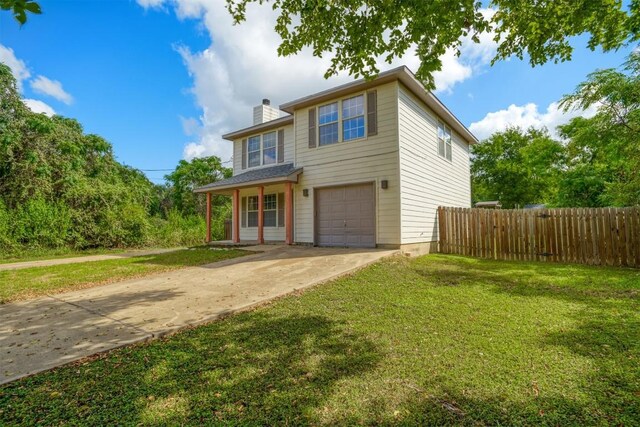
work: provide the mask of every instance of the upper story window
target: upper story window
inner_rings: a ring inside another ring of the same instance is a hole
[[[248,155],[248,166],[251,167],[260,166],[261,162],[261,136],[254,136],[249,138],[247,147]]]
[[[330,104],[319,107],[318,111],[319,133],[319,144],[320,146],[332,144],[338,142],[338,103],[335,102]]]
[[[342,114],[343,140],[346,141],[364,137],[365,133],[364,106],[364,95],[353,97],[342,101]]]
[[[248,138],[246,151],[248,167],[255,167],[263,165],[269,165],[277,163],[277,147],[278,143],[277,132],[273,131],[265,134],[253,136]]]
[[[271,132],[263,135],[263,165],[274,164],[276,163],[276,132]]]
[[[452,160],[452,148],[451,129],[443,123],[439,121],[438,124],[438,154],[442,157],[444,157],[449,160]]]

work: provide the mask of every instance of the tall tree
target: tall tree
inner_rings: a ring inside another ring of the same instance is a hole
[[[227,0],[227,6],[236,23],[245,22],[247,8],[251,3],[267,4],[279,13],[275,28],[282,41],[277,52],[281,55],[293,55],[310,46],[316,56],[331,55],[331,64],[326,77],[345,69],[355,76],[371,76],[378,72],[378,58],[390,62],[415,47],[421,63],[416,75],[430,88],[434,87],[433,72],[442,68],[441,56],[450,48],[460,55],[461,39],[468,36],[475,42],[479,42],[481,33],[491,33],[498,46],[494,62],[514,56],[522,59],[526,56],[533,67],[549,61],[570,61],[573,49],[570,43],[572,37],[583,34],[589,34],[588,47],[593,50],[600,46],[604,51],[614,50],[640,37],[640,0],[631,0],[626,10],[621,0],[561,0],[547,1],[491,0],[488,5],[493,12],[487,12],[482,2],[474,0],[272,0]]]
[[[599,70],[589,75],[586,81],[580,84],[574,93],[564,97],[561,105],[566,109],[578,107],[584,109],[597,106],[597,114],[589,119],[577,118],[560,128],[562,135],[569,140],[567,148],[569,156],[568,170],[562,182],[562,203],[566,205],[624,206],[640,204],[640,121],[640,53],[632,53],[620,70],[612,69]]]
[[[196,158],[190,161],[181,160],[173,172],[164,177],[171,184],[170,197],[174,208],[184,214],[190,215],[195,214],[204,214],[205,210],[205,198],[193,192],[195,188],[232,176],[232,170],[223,166],[220,158],[216,156],[210,156],[210,157]],[[229,202],[224,198],[221,197],[214,200],[214,208],[218,206],[223,206]]]
[[[510,128],[503,132],[497,133],[473,147],[472,178],[473,201],[499,200],[505,208],[512,208],[533,203],[552,203],[556,200],[557,185],[563,163],[564,149],[561,143],[552,139],[546,130]]]

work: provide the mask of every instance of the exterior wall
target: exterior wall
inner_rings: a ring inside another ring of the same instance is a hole
[[[314,243],[314,188],[360,183],[374,182],[376,191],[376,239],[378,244],[400,244],[400,190],[398,136],[398,82],[392,82],[377,87],[377,104],[378,130],[377,135],[351,141],[313,148],[308,148],[308,108],[297,110],[294,117],[295,135],[295,164],[304,168],[298,184],[294,186],[294,241],[298,243]],[[380,188],[380,180],[388,180],[389,189],[384,190]],[[303,197],[303,189],[309,189],[309,197]],[[323,105],[343,98],[322,102]],[[358,95],[357,91],[348,97]]]
[[[437,116],[421,101],[400,84],[398,97],[399,119],[401,203],[401,244],[408,244],[435,241],[439,240],[436,215],[438,206],[470,207],[471,197],[469,144],[452,130],[452,162],[438,155],[437,136]]]
[[[285,241],[285,226],[281,227],[264,227],[264,237],[265,241]],[[258,227],[240,227],[240,241],[253,241],[258,239]],[[242,223],[242,216],[244,213],[242,210],[242,198],[245,197],[258,195],[258,187],[243,189],[240,192],[240,211],[241,225]],[[285,188],[283,184],[264,187],[264,194],[283,193]]]
[[[256,135],[260,135],[264,133],[267,133],[284,129],[284,163],[294,163],[294,127],[290,123],[289,125],[267,131],[256,133]],[[277,165],[279,163],[263,166],[254,167],[252,168],[242,169],[242,140],[246,138],[243,138],[233,141],[233,174],[236,175],[252,170],[264,167],[269,167]]]

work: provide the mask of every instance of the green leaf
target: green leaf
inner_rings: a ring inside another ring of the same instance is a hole
[[[32,2],[27,2],[24,7],[27,10],[32,13],[36,14],[40,14],[42,13],[40,5],[38,3],[31,1]]]

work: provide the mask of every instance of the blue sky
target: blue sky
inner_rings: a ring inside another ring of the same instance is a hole
[[[229,143],[220,140],[221,133],[251,124],[251,107],[267,96],[275,105],[351,80],[345,73],[326,82],[322,77],[328,60],[314,58],[308,51],[295,58],[278,58],[275,52],[278,40],[273,30],[273,13],[267,8],[249,8],[249,21],[240,26],[233,26],[220,0],[129,0],[111,1],[41,0],[44,15],[32,17],[21,29],[7,12],[0,12],[0,60],[9,64],[20,77],[23,97],[45,103],[58,114],[79,119],[87,132],[99,134],[111,142],[119,161],[143,170],[173,168],[180,159],[215,153],[227,160],[231,154]],[[571,117],[555,109],[555,103],[596,68],[616,67],[623,62],[631,47],[605,54],[586,50],[586,38],[574,39],[575,51],[572,62],[532,68],[525,62],[514,59],[491,67],[487,64],[496,46],[486,37],[481,45],[463,44],[463,55],[459,59],[451,55],[444,58],[445,69],[437,76],[438,96],[462,121],[481,137],[508,124],[554,127]],[[416,59],[410,55],[392,65],[406,64],[415,70]],[[146,173],[154,182],[161,182],[165,172]]]

